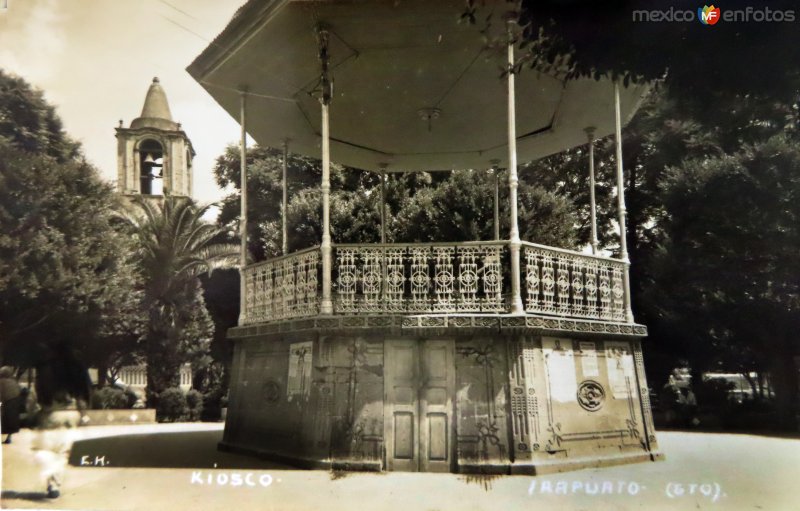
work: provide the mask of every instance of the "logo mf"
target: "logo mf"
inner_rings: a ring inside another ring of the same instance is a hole
[[[720,8],[717,8],[713,5],[710,6],[704,5],[704,7],[698,9],[698,19],[702,24],[707,25],[714,25],[719,21],[720,17]]]

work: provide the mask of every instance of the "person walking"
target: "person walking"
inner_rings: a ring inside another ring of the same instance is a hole
[[[2,434],[8,435],[2,443],[10,445],[13,434],[18,432],[20,428],[20,416],[24,403],[21,393],[20,387],[14,376],[14,372],[12,368],[8,366],[4,366],[0,368],[0,422],[2,430]]]
[[[80,420],[80,413],[74,410],[46,408],[39,413],[38,424],[38,433],[34,439],[32,446],[35,461],[39,465],[41,477],[45,484],[48,498],[56,498],[60,496],[60,490],[63,483],[65,471],[72,446],[77,437],[76,429]]]
[[[41,475],[46,485],[48,498],[59,498],[71,448],[78,435],[77,430],[83,411],[89,402],[91,381],[86,368],[68,344],[62,343],[55,346],[50,356],[37,366],[36,389],[42,409],[38,412],[37,434],[33,442],[34,457],[41,469]]]

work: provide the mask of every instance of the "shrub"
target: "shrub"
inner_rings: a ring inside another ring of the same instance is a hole
[[[189,412],[186,396],[180,388],[176,387],[172,387],[164,390],[158,396],[157,415],[160,422],[178,422],[186,419]]]
[[[204,421],[219,421],[221,417],[220,402],[220,395],[216,392],[210,392],[203,395],[203,408],[201,418]]]
[[[192,389],[187,392],[186,396],[187,410],[188,410],[187,417],[188,421],[200,421],[204,406],[204,398],[203,394],[196,390]]]
[[[696,396],[698,405],[704,409],[712,410],[719,413],[729,407],[730,404],[729,393],[733,386],[733,384],[727,381],[719,379],[708,379],[700,382],[696,387]]]
[[[125,390],[112,386],[104,386],[94,390],[91,397],[91,407],[94,409],[122,409],[131,408],[135,400],[131,404]]]
[[[126,408],[133,408],[139,400],[139,398],[135,391],[129,387],[124,388],[124,393],[126,401]]]

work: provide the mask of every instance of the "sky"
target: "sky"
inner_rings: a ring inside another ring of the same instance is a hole
[[[223,29],[244,0],[0,0],[0,67],[23,78],[44,92],[46,99],[55,106],[68,134],[82,143],[87,157],[100,171],[105,180],[115,182],[117,169],[115,128],[121,118],[126,127],[140,114],[146,93],[153,77],[158,76],[167,95],[173,119],[180,124],[191,140],[197,154],[194,161],[194,198],[205,204],[221,199],[224,193],[215,184],[212,172],[214,162],[228,144],[238,142],[239,126],[184,70]]]

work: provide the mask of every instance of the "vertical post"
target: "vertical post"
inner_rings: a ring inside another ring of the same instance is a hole
[[[596,255],[598,250],[597,224],[596,217],[595,176],[594,147],[594,137],[595,127],[588,127],[585,129],[588,138],[589,160],[590,186],[590,207],[591,229],[591,244],[592,254]]]
[[[499,208],[499,160],[494,159],[491,160],[494,185],[493,221],[494,233],[494,240],[500,240]]]
[[[329,76],[328,33],[322,26],[317,28],[320,49],[319,56],[321,63],[321,92],[320,99],[321,107],[322,139],[322,180],[321,184],[322,200],[322,214],[323,230],[321,244],[322,272],[322,293],[319,313],[328,315],[333,313],[332,288],[332,244],[330,232],[330,142],[329,125],[329,106],[332,94],[332,84]]]
[[[288,146],[288,138],[283,143],[283,157],[282,180],[282,203],[281,210],[282,232],[282,251],[283,255],[288,255],[288,240],[287,217],[288,196],[287,189]]]
[[[620,258],[625,264],[625,268],[623,272],[623,298],[626,318],[627,322],[633,322],[633,316],[631,304],[629,271],[630,261],[627,248],[626,229],[626,209],[624,195],[624,185],[622,151],[621,126],[621,113],[619,83],[616,79],[614,85],[615,115],[615,126],[617,174],[618,221],[620,229]]]
[[[385,192],[386,170],[386,164],[380,164],[380,177],[381,181],[380,192],[380,204],[381,234],[381,243],[384,244],[386,243],[386,201]]]
[[[388,165],[385,163],[380,163],[380,177],[381,181],[380,186],[380,195],[381,243],[382,245],[386,243],[386,193],[385,189],[386,175],[386,169]],[[386,300],[386,288],[388,276],[388,266],[386,258],[386,246],[381,246],[381,294],[382,300]]]
[[[247,151],[246,142],[246,93],[244,90],[240,92],[240,127],[241,131],[240,148],[240,180],[241,198],[240,223],[239,221],[241,243],[240,252],[240,306],[239,325],[244,324],[247,318],[247,291],[245,271],[247,263],[247,178],[246,155]]]
[[[518,221],[517,191],[518,187],[516,140],[515,102],[515,83],[514,66],[515,62],[514,51],[514,41],[512,31],[513,20],[510,15],[508,19],[508,75],[507,79],[508,85],[508,148],[509,152],[508,171],[510,215],[510,235],[509,246],[511,262],[511,304],[510,313],[515,314],[523,314],[524,312],[521,296],[520,269],[520,255],[521,243],[519,234]]]

